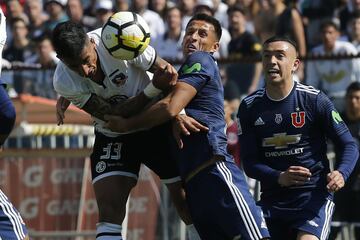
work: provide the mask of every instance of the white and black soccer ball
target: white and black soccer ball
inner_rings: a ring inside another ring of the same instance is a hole
[[[148,25],[143,18],[139,15],[133,12],[123,11],[116,13],[110,17],[108,21],[104,25],[102,29],[101,38],[103,43],[105,47],[112,56],[119,59],[126,60],[130,60],[136,57],[142,53],[150,43],[150,30]]]

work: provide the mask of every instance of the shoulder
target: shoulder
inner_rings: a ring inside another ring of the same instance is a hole
[[[61,61],[57,64],[57,66],[54,73],[53,80],[53,84],[54,88],[58,93],[63,94],[67,92],[71,92],[73,88],[73,87],[76,83],[77,82],[73,80],[77,77],[75,73],[73,75],[70,71]]]
[[[244,98],[241,103],[245,108],[249,108],[253,106],[255,102],[259,101],[261,99],[265,96],[265,88],[260,88],[262,89],[259,89],[253,93]]]
[[[207,52],[197,51],[188,56],[185,62],[180,69],[180,73],[183,74],[188,74],[198,72],[198,73],[202,73],[213,74],[217,66],[215,59],[212,54],[211,54]]]
[[[96,29],[87,33],[87,35],[95,41],[96,45],[99,45],[101,41],[101,36],[102,28],[97,28],[99,29]]]
[[[303,84],[298,82],[296,85],[295,90],[300,93],[303,93],[308,95],[312,95],[316,96],[320,94],[321,91],[317,89],[312,86]]]

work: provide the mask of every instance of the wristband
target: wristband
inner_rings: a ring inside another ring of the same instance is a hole
[[[162,91],[154,86],[152,82],[150,82],[143,91],[144,93],[147,97],[151,98],[155,97],[162,92]]]

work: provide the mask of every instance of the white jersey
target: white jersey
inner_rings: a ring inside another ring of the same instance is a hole
[[[6,19],[1,8],[0,9],[0,75],[1,75],[2,57],[2,53],[4,46],[5,45],[7,36],[6,31]]]
[[[105,78],[102,85],[97,84],[88,78],[82,77],[70,69],[64,63],[59,62],[55,71],[53,80],[54,88],[57,93],[71,101],[75,105],[80,108],[82,108],[90,98],[91,94],[95,94],[103,98],[112,102],[117,102],[122,101],[130,97],[135,96],[145,88],[151,80],[146,71],[152,66],[156,58],[156,51],[150,46],[147,47],[143,54],[134,59],[129,61],[116,59],[110,55],[101,42],[101,28],[88,33],[89,37],[95,40],[97,53],[100,60],[100,64],[105,76]],[[120,135],[120,134],[113,132],[108,129],[104,128],[104,121],[92,116],[94,120],[95,129],[100,132],[108,136],[112,137]]]

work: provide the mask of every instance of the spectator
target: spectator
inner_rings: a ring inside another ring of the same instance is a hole
[[[33,95],[39,96],[51,99],[56,99],[57,95],[53,87],[52,81],[54,73],[54,69],[56,65],[59,60],[56,56],[51,40],[51,38],[45,34],[35,39],[36,47],[36,55],[26,61],[27,63],[34,64],[40,64],[43,69],[36,71],[32,72],[32,82],[34,86],[31,93]]]
[[[340,23],[340,30],[343,35],[347,35],[348,36],[352,35],[351,28],[350,24],[353,18],[353,15],[360,11],[360,0],[349,0],[347,5],[339,11],[338,16]]]
[[[222,27],[227,29],[228,27],[228,18],[227,14],[228,6],[227,4],[220,0],[213,0],[213,3],[214,17],[221,23]]]
[[[359,206],[360,198],[360,165],[359,161],[358,161],[344,188],[335,195],[335,202],[336,206],[334,218],[339,221],[346,222],[360,222],[360,204]],[[354,82],[349,85],[346,92],[346,99],[345,110],[342,114],[342,118],[347,125],[358,146],[360,146],[360,82]],[[355,230],[355,239],[360,239],[360,229],[358,226]],[[332,233],[330,239],[335,239],[338,231],[334,231],[334,235]],[[336,157],[339,157],[341,153],[337,151]]]
[[[129,11],[129,1],[127,0],[115,0],[115,12],[122,11]]]
[[[182,45],[181,45],[184,34],[181,23],[182,23],[182,18],[180,10],[178,7],[173,7],[168,9],[165,19],[166,20],[167,30],[164,34],[156,39],[156,41],[152,41],[152,44],[156,50],[159,55],[163,58],[169,60],[179,60],[183,58],[182,49]]]
[[[99,28],[103,26],[112,15],[114,14],[113,9],[113,4],[112,0],[97,0],[95,7],[95,13],[96,19],[95,28]]]
[[[84,15],[84,9],[81,0],[68,0],[67,7],[67,13],[71,21],[79,23],[83,26],[86,32],[93,30],[96,23],[96,19],[93,17],[88,16]]]
[[[159,14],[162,19],[164,19],[166,18],[166,14],[168,10],[170,7],[174,7],[175,5],[174,3],[168,0],[150,0],[149,3],[149,9]]]
[[[181,10],[182,14],[183,14],[182,23],[182,29],[185,29],[188,22],[194,14],[194,9],[196,5],[196,1],[198,0],[178,0],[178,5]]]
[[[44,25],[45,23],[48,19],[48,15],[47,15],[43,12],[43,8],[42,1],[40,0],[27,0],[26,2],[25,9],[27,14],[28,14],[30,22],[29,25],[29,38],[32,39],[37,37],[44,33]]]
[[[353,45],[357,48],[358,52],[360,51],[360,11],[355,11],[352,16],[351,23],[350,38]]]
[[[261,53],[261,45],[257,39],[256,36],[247,31],[246,30],[246,15],[243,9],[240,6],[236,5],[228,9],[229,23],[229,28],[232,38],[228,46],[228,50],[231,57],[254,57],[260,59]],[[237,84],[241,94],[248,94],[252,92],[257,89],[261,75],[262,68],[260,62],[252,63],[244,62],[239,63],[233,63],[229,65],[228,70],[228,77],[234,80]]]
[[[67,2],[67,0],[45,0],[44,3],[44,7],[46,12],[49,16],[49,18],[45,23],[45,32],[51,32],[55,27],[58,23],[66,21],[70,18],[66,15],[65,9]]]
[[[306,56],[306,43],[304,29],[301,16],[297,9],[291,6],[286,6],[283,0],[276,0],[272,1],[268,0],[264,0],[268,5],[263,7],[259,14],[256,18],[255,23],[255,32],[262,42],[266,39],[274,35],[290,37],[289,38],[293,39],[297,43],[299,51],[300,56]]]
[[[35,54],[34,46],[27,37],[28,33],[28,27],[24,19],[20,18],[13,18],[10,24],[11,30],[12,28],[13,41],[10,42],[9,46],[3,53],[3,60],[9,61],[14,66],[20,62],[25,62],[25,60],[29,58]],[[31,72],[25,71],[14,71],[12,77],[10,72],[5,74],[4,72],[4,78],[6,77],[12,79],[7,82],[13,83],[15,91],[18,93],[27,93],[32,91],[33,85],[31,81]]]
[[[254,24],[255,18],[258,14],[260,10],[260,5],[258,1],[256,0],[238,0],[237,3],[239,5],[245,10],[246,16],[246,20],[247,24],[246,26],[246,30],[254,34],[255,32],[255,28]]]
[[[307,78],[306,80],[307,84],[311,85],[325,92],[332,100],[336,108],[343,111],[344,105],[344,99],[347,86],[352,82],[360,80],[360,60],[355,58],[351,59],[346,59],[315,61],[307,61]],[[322,40],[322,44],[312,49],[311,53],[314,55],[357,55],[357,50],[352,43],[337,40],[340,34],[338,25],[331,21],[325,21],[320,28]]]
[[[24,13],[24,9],[22,4],[21,4],[19,0],[8,0],[7,2],[6,0],[7,14],[8,22],[10,22],[15,18],[20,18],[24,19],[25,22],[28,26],[29,21],[28,16]],[[9,28],[9,25],[7,25],[7,43],[12,42],[13,39],[12,34],[12,29]]]
[[[25,14],[23,5],[21,4],[19,0],[8,0],[6,4],[7,4],[7,17],[10,21],[14,18],[23,18],[27,24],[29,21],[28,16]]]
[[[231,36],[229,32],[226,28],[222,27],[222,36],[220,40],[220,47],[218,51],[214,53],[215,58],[227,58],[228,56],[228,46],[231,39]],[[195,8],[194,9],[194,14],[201,13],[203,13],[214,17],[213,1],[211,0],[197,0],[197,4]]]
[[[148,9],[148,0],[134,0],[132,3],[132,10],[142,16],[149,26],[150,28],[151,36],[152,40],[157,39],[157,37],[163,36],[163,35],[165,31],[165,25],[163,20],[158,13]]]
[[[320,44],[321,44],[321,38],[318,33],[321,23],[329,19],[333,19],[335,15],[335,11],[337,8],[340,1],[336,0],[303,0],[300,5],[300,10],[302,13],[303,21],[306,27],[306,35],[307,39],[306,40],[307,48],[311,49],[312,48]]]

